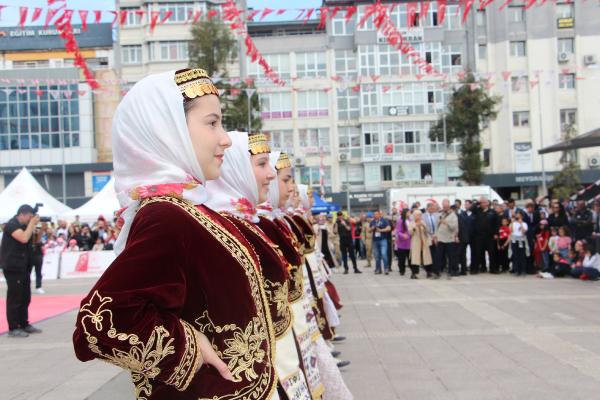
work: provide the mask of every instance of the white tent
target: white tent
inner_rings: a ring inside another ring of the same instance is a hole
[[[65,213],[61,216],[67,219],[74,219],[75,215],[79,215],[82,222],[92,222],[97,220],[98,216],[102,215],[108,221],[112,220],[115,211],[119,210],[121,208],[114,188],[114,179],[112,176],[111,178],[100,191],[91,199],[80,207]]]
[[[71,208],[65,205],[56,199],[45,190],[29,172],[26,168],[23,168],[10,184],[0,193],[0,222],[6,222],[15,215],[19,207],[24,204],[28,204],[33,207],[37,203],[43,203],[38,212],[40,216],[51,217],[55,218],[71,210]]]

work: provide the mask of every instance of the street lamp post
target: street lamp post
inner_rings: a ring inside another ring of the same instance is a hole
[[[251,112],[251,99],[256,90],[257,89],[251,88],[244,89],[247,97],[247,101],[248,123],[248,133],[250,136],[251,132],[251,117],[252,119]]]
[[[540,144],[540,148],[544,147],[543,135],[542,124],[542,119],[541,96],[541,90],[540,85],[541,87],[540,77],[538,76],[537,92],[538,98],[538,106],[539,126]],[[544,196],[547,195],[547,188],[546,175],[544,159],[544,155],[542,153],[541,155],[542,179],[542,191]]]
[[[443,130],[444,154],[444,181],[446,186],[448,186],[448,170],[447,149],[448,151],[447,137],[446,120],[445,109],[442,110]]]

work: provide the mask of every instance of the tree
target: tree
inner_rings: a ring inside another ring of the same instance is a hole
[[[580,188],[581,184],[579,177],[580,165],[576,162],[574,152],[568,150],[563,152],[560,161],[562,169],[559,173],[555,175],[551,183],[550,188],[552,192],[552,197],[560,199],[567,199]],[[576,136],[576,129],[574,125],[570,124],[564,128],[564,141]]]
[[[482,127],[497,117],[496,105],[500,102],[501,98],[497,96],[490,96],[481,85],[476,82],[473,74],[469,72],[461,81],[462,85],[458,89],[454,89],[445,113],[446,133],[446,145],[450,144],[456,141],[461,145],[459,160],[459,166],[462,172],[461,179],[471,185],[479,185],[483,180],[483,162],[481,158],[482,145],[480,136]],[[431,128],[429,134],[431,140],[443,141],[444,135],[444,120],[443,115]]]
[[[204,17],[200,24],[194,24],[191,30],[192,38],[189,44],[189,65],[193,68],[204,68],[210,76],[219,78],[215,83],[221,89],[226,90],[221,100],[223,111],[223,125],[228,130],[235,130],[248,131],[248,115],[247,96],[244,89],[254,88],[253,84],[242,83],[241,88],[234,87],[228,82],[219,80],[228,76],[227,65],[228,60],[235,58],[237,53],[237,41],[232,35],[228,26],[221,20],[217,18],[208,19]],[[262,125],[259,115],[260,105],[258,96],[255,92],[251,99],[252,132],[256,132],[261,129]]]

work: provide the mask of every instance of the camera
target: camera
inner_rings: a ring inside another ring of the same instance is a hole
[[[44,204],[42,203],[36,203],[34,207],[33,206],[33,211],[34,215],[37,215],[40,207],[43,207]],[[40,217],[40,222],[51,222],[51,217]]]

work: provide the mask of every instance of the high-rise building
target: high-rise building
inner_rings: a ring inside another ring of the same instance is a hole
[[[33,26],[21,28],[0,27],[0,189],[8,184],[23,166],[27,166],[42,185],[53,195],[71,206],[78,206],[97,191],[112,169],[110,147],[110,120],[118,99],[118,89],[115,96],[96,96],[84,80],[78,67],[73,65],[74,54],[66,52],[64,43],[56,29],[52,27]],[[117,83],[113,69],[113,46],[111,24],[90,24],[84,33],[80,26],[73,26],[73,32],[90,69],[97,78]],[[64,163],[66,179],[63,186],[62,171]],[[63,200],[63,187],[67,195]]]

